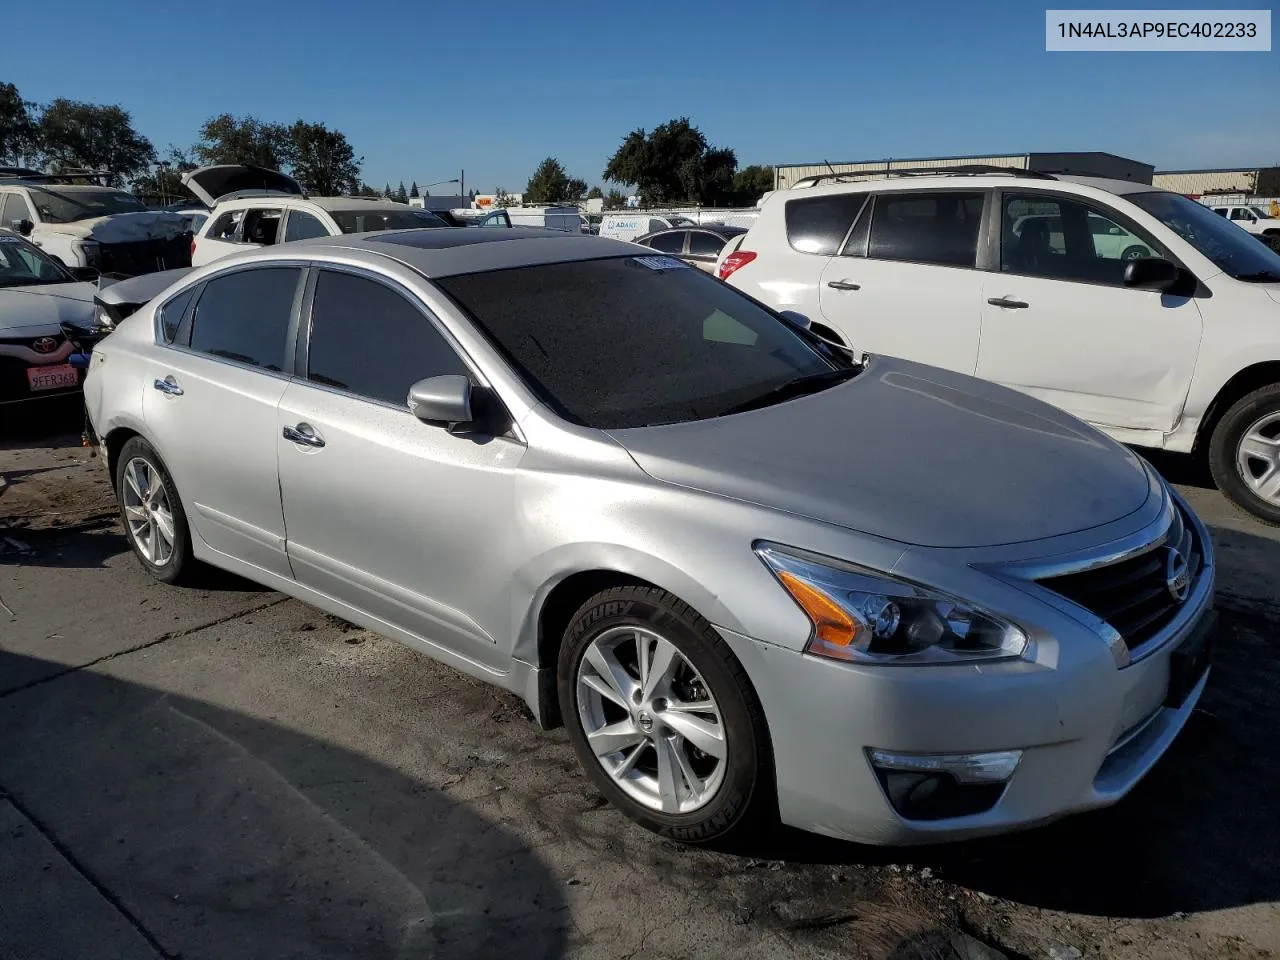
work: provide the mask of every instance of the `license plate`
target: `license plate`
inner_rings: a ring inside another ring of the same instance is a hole
[[[27,369],[27,376],[30,390],[34,392],[78,386],[79,382],[79,374],[76,368],[68,364],[43,367],[31,367]]]
[[[1215,631],[1217,615],[1212,609],[1204,615],[1194,631],[1173,650],[1170,657],[1170,677],[1165,706],[1178,708],[1185,702],[1186,698],[1199,682],[1210,664],[1213,635]]]

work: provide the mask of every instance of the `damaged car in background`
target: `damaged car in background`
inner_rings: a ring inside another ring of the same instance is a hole
[[[107,276],[129,276],[190,265],[190,236],[188,220],[175,212],[148,210],[142,200],[128,192],[100,183],[106,175],[89,173],[50,175],[23,168],[0,168],[0,226],[18,232],[60,264],[70,267],[95,268]]]

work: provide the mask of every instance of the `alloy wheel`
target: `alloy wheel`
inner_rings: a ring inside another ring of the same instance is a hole
[[[1246,429],[1237,446],[1236,464],[1241,480],[1259,498],[1274,506],[1280,506],[1280,412],[1271,412],[1256,421]]]
[[[643,806],[667,814],[690,814],[710,803],[723,782],[727,765],[728,745],[720,708],[702,676],[672,642],[654,631],[640,626],[619,626],[604,631],[589,644],[577,667],[576,688],[579,719],[588,744],[598,763],[625,794]]]
[[[124,473],[124,487],[122,498],[125,517],[134,544],[140,554],[153,566],[164,567],[172,557],[176,534],[172,507],[169,493],[158,469],[146,459],[136,456],[127,463]]]

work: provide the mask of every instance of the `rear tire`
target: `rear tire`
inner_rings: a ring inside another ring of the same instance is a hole
[[[189,579],[197,564],[191,553],[190,533],[181,501],[171,476],[152,446],[143,438],[136,436],[126,441],[118,457],[116,471],[116,492],[125,531],[136,557],[151,575],[166,583],[177,584]]]
[[[774,801],[773,764],[763,711],[745,670],[713,628],[688,605],[657,587],[628,586],[602,591],[579,608],[567,630],[558,656],[557,683],[560,707],[571,742],[588,777],[612,804],[648,830],[684,843],[722,842],[767,818]]]
[[[1211,436],[1208,453],[1209,466],[1219,490],[1237,506],[1266,523],[1280,526],[1280,384],[1272,384],[1253,391],[1233,404],[1218,422]]]

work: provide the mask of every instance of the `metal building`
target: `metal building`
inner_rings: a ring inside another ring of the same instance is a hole
[[[1107,177],[1151,184],[1155,167],[1138,161],[1103,152],[1063,152],[897,159],[832,163],[825,162],[781,165],[775,166],[775,189],[787,189],[803,178],[834,173],[854,179],[874,179],[895,171],[925,168],[940,168],[978,164],[1061,173]]]
[[[1207,194],[1236,194],[1251,195],[1257,188],[1260,170],[1256,169],[1212,169],[1163,171],[1155,173],[1153,183],[1157,187],[1181,194],[1196,196]]]

